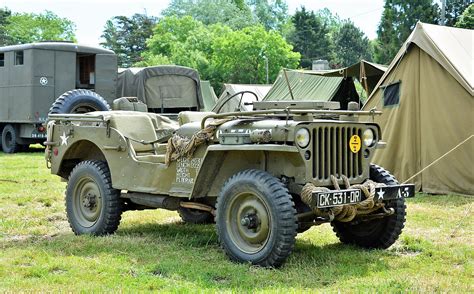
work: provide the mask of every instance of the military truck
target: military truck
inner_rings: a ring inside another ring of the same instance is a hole
[[[378,111],[358,111],[357,104],[351,103],[348,110],[338,110],[339,102],[255,102],[251,112],[208,113],[188,111],[180,112],[177,122],[159,114],[129,110],[144,110],[148,108],[135,99],[122,98],[114,102],[115,111],[102,111],[83,114],[50,114],[45,155],[52,172],[68,182],[66,190],[66,209],[68,221],[75,234],[107,235],[117,231],[123,211],[159,208],[178,211],[184,221],[192,223],[215,223],[220,244],[231,260],[269,267],[277,267],[283,264],[294,247],[296,234],[316,225],[330,223],[341,241],[369,248],[387,248],[394,243],[402,231],[405,220],[405,198],[414,196],[414,186],[407,184],[400,185],[392,175],[381,167],[370,163],[375,150],[384,146],[379,126],[370,120]]]
[[[1,145],[4,152],[11,153],[21,150],[30,144],[44,142],[46,135],[46,129],[44,125],[51,107],[56,98],[64,94],[63,99],[68,100],[70,96],[100,95],[111,103],[116,97],[117,59],[114,52],[100,48],[77,45],[72,43],[58,42],[45,42],[3,47],[0,47],[0,123]],[[89,110],[107,110],[107,103],[98,99],[85,99],[82,104],[73,111],[82,112]]]
[[[114,99],[123,96],[134,96],[147,103],[149,112],[176,113],[182,110],[200,110],[204,108],[203,98],[201,92],[199,75],[195,69],[179,66],[158,66],[136,69],[121,70],[118,75],[117,58],[114,52],[98,47],[92,47],[66,42],[43,42],[14,46],[0,47],[0,144],[4,152],[11,153],[23,150],[30,144],[43,143],[46,137],[45,123],[48,113],[83,113],[91,111],[110,110],[110,105]]]

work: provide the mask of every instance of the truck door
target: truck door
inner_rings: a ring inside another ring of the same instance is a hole
[[[96,62],[95,67],[95,91],[110,103],[116,98],[117,68],[117,56],[114,54],[97,54],[95,57]]]

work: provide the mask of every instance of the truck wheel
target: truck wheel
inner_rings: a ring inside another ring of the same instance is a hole
[[[12,125],[8,124],[3,128],[2,135],[1,145],[3,152],[8,153],[15,153],[19,151],[20,147],[20,146],[17,142],[17,129]]]
[[[393,215],[380,219],[355,223],[332,222],[333,229],[341,242],[356,245],[367,248],[380,248],[384,249],[390,247],[398,238],[404,227],[406,212],[406,206],[403,198],[386,201],[386,208],[394,208],[395,212]],[[389,185],[397,185],[398,181],[391,174],[381,167],[376,165],[370,165],[370,179],[376,182],[383,183]]]
[[[208,212],[199,210],[180,207],[179,209],[178,207],[178,212],[181,218],[185,223],[198,224],[209,224],[214,222],[214,218],[212,214]]]
[[[255,265],[267,267],[277,267],[282,265],[291,252],[294,246],[297,227],[296,211],[294,202],[286,187],[277,179],[264,171],[254,170],[247,170],[238,173],[231,177],[224,185],[217,200],[216,209],[216,224],[218,237],[222,247],[231,260],[239,262],[250,262]]]
[[[66,190],[66,207],[67,217],[73,232],[77,235],[83,234],[104,235],[114,233],[117,229],[120,222],[122,210],[122,204],[119,190],[112,188],[110,172],[108,167],[105,162],[99,161],[81,161],[72,171],[69,178]]]
[[[49,111],[50,114],[76,113],[77,114],[90,112],[95,111],[107,111],[111,110],[109,105],[106,100],[96,93],[92,91],[88,90],[80,89],[75,89],[67,92],[61,95],[52,105]]]

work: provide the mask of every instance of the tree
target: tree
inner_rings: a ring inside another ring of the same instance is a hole
[[[369,40],[361,30],[357,27],[350,21],[348,20],[343,22],[343,23],[339,30],[335,32],[334,37],[335,53],[338,63],[344,66],[348,66],[358,62],[362,59],[370,59],[370,49]]]
[[[296,51],[301,53],[302,57],[300,64],[303,68],[311,67],[313,59],[322,59],[329,60],[332,55],[332,48],[329,36],[329,31],[325,23],[324,23],[317,17],[313,11],[307,11],[305,7],[301,7],[301,10],[297,10],[293,16],[292,20],[294,27],[294,32],[289,38],[291,42],[294,46]]]
[[[106,40],[100,44],[112,50],[117,54],[119,67],[129,67],[133,64],[139,62],[141,59],[141,55],[146,46],[146,40],[153,34],[153,28],[157,22],[157,18],[143,14],[135,14],[131,17],[121,16],[116,16],[106,22],[104,31],[101,37]]]
[[[263,26],[259,25],[252,27],[248,27],[241,30],[229,32],[228,34],[217,37],[213,43],[213,47],[214,55],[213,64],[216,70],[220,72],[222,81],[233,83],[256,84],[261,84],[266,82],[266,75],[265,60],[268,60],[268,71],[270,80],[274,81],[281,68],[294,68],[298,65],[300,54],[292,51],[292,46],[287,43],[278,32],[274,31],[267,32]]]
[[[75,41],[75,24],[66,18],[62,18],[50,11],[46,11],[40,14],[28,13],[15,13],[7,18],[9,23],[5,27],[5,32],[11,39],[11,44],[19,44],[43,41]]]
[[[470,4],[472,2],[469,0],[446,0],[445,17],[445,21],[444,25],[449,26],[455,26],[462,14]]]
[[[474,4],[470,4],[465,10],[461,16],[459,20],[456,24],[456,27],[460,28],[471,29],[471,30],[474,29]]]
[[[12,42],[11,37],[7,34],[6,29],[6,27],[9,23],[9,18],[11,15],[11,11],[7,8],[0,8],[0,46],[4,46],[12,44]]]
[[[260,25],[249,27],[239,30],[232,30],[229,26],[217,25],[205,25],[189,16],[183,17],[165,17],[159,21],[154,30],[153,35],[147,42],[147,49],[142,55],[144,60],[137,65],[143,66],[156,65],[162,63],[171,63],[191,67],[198,70],[202,78],[210,80],[214,87],[220,88],[222,82],[245,83],[265,83],[265,57],[269,63],[269,75],[271,80],[275,79],[278,72],[282,67],[295,68],[299,60],[299,54],[292,51],[292,47],[287,43],[279,33],[274,31],[268,32]]]
[[[253,16],[249,8],[244,1],[216,0],[172,0],[168,7],[162,12],[162,16],[174,16],[179,17],[190,16],[206,25],[221,23],[230,27],[233,29],[238,29],[249,26],[255,25],[257,22]]]
[[[383,15],[377,31],[378,41],[374,54],[375,61],[379,63],[388,64],[396,54],[403,43],[409,36],[418,21],[429,23],[438,23],[439,9],[438,4],[433,4],[433,0],[416,0],[412,1],[406,0],[385,0]]]
[[[288,6],[284,0],[250,0],[248,2],[250,7],[253,12],[254,16],[258,19],[259,23],[263,25],[266,30],[276,30],[281,32],[283,27],[286,23],[288,19]]]

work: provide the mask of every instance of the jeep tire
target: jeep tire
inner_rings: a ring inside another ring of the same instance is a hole
[[[91,161],[87,160],[79,163],[72,171],[69,178],[66,190],[66,211],[68,220],[73,232],[77,235],[83,234],[104,235],[114,233],[117,229],[120,222],[122,210],[122,203],[119,190],[112,188],[110,172],[106,163],[101,161]]]
[[[246,170],[236,174],[226,181],[217,200],[216,209],[216,224],[219,240],[222,247],[231,260],[239,262],[249,262],[255,265],[267,267],[277,267],[282,265],[293,250],[297,227],[296,211],[294,202],[286,187],[276,178],[266,172],[258,170]]]
[[[107,111],[112,110],[106,100],[96,93],[92,91],[83,89],[75,89],[67,92],[61,95],[52,105],[49,111],[50,114],[60,114],[77,113],[77,114],[90,112],[95,111]]]
[[[346,223],[335,221],[331,223],[334,231],[341,242],[356,245],[367,248],[380,248],[384,249],[389,247],[397,240],[403,229],[406,215],[404,198],[400,198],[386,202],[386,208],[394,208],[394,214],[380,219],[359,222],[355,221]],[[391,174],[381,167],[376,165],[370,165],[370,179],[376,182],[388,185],[398,185],[397,181]]]

